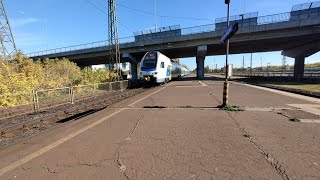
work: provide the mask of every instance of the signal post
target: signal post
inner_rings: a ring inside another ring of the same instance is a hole
[[[226,59],[225,74],[225,78],[223,94],[223,102],[222,106],[227,106],[228,104],[228,100],[229,84],[228,79],[229,69],[228,60],[229,50],[230,40],[229,40],[238,30],[238,24],[237,22],[231,25],[230,24],[230,0],[225,0],[225,5],[226,3],[228,7],[227,10],[227,24],[228,28],[221,38],[221,42],[224,43],[226,43]]]

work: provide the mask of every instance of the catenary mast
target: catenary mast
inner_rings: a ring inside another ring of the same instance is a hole
[[[10,60],[12,57],[17,51],[16,45],[14,40],[11,28],[8,17],[6,11],[3,1],[4,0],[0,0],[0,32],[0,43],[1,41],[0,51],[1,55],[0,55],[3,60]]]
[[[110,62],[109,60],[110,68],[111,70],[115,70],[118,76],[117,75],[118,81],[121,75],[120,66],[120,57],[121,59],[120,52],[118,36],[117,18],[116,13],[116,0],[108,0],[108,30],[109,44],[109,48]]]

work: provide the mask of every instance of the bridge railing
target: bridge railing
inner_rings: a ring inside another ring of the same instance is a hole
[[[258,20],[258,25],[270,24],[274,23],[290,21],[290,12],[285,13],[271,15],[263,16],[258,17],[257,22]]]
[[[34,57],[47,55],[52,54],[68,52],[72,51],[83,50],[93,48],[105,47],[109,44],[107,40],[103,41],[101,41],[89,43],[78,45],[71,46],[42,51],[31,53],[26,54],[26,56],[30,57]],[[261,25],[277,23],[281,22],[294,21],[298,21],[302,19],[295,19],[291,18],[291,12],[287,12],[285,13],[276,14],[270,15],[257,17],[257,26]],[[197,34],[207,32],[211,32],[216,31],[216,27],[215,24],[206,24],[208,25],[203,25],[199,26],[184,28],[181,29],[181,35],[186,35]],[[119,43],[122,44],[135,42],[135,38],[136,37],[132,36],[131,37],[119,38]],[[164,38],[160,36],[150,39],[150,41],[151,41],[157,38],[163,39]],[[320,17],[320,13],[319,13],[317,17]],[[311,19],[311,16],[306,17]]]
[[[249,72],[236,72],[238,73],[234,73],[233,76],[248,77],[294,77],[294,73],[292,72],[264,72],[266,73],[256,72],[251,73]],[[307,78],[320,78],[320,72],[306,72],[303,74],[299,75],[299,76]]]
[[[193,27],[183,28],[181,30],[182,35],[199,34],[197,33],[211,32],[215,31],[215,24],[208,24],[206,25],[197,26]]]

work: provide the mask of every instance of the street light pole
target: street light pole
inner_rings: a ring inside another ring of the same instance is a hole
[[[228,102],[228,93],[229,89],[228,76],[228,62],[229,48],[230,42],[229,38],[226,42],[226,64],[225,69],[226,67],[225,73],[226,71],[225,78],[224,86],[223,97],[223,102],[222,106],[227,106]],[[225,0],[225,5],[226,3],[228,7],[227,8],[227,25],[229,28],[230,24],[230,0]]]
[[[154,18],[155,32],[156,34],[157,28],[157,2],[158,1],[154,0]]]

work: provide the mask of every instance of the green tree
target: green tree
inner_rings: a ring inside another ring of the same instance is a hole
[[[204,69],[205,73],[209,73],[210,71],[210,67],[208,66],[207,65]]]

